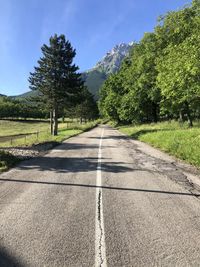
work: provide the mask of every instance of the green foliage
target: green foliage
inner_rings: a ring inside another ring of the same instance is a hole
[[[19,160],[19,159],[7,152],[1,151],[0,152],[0,172],[5,171],[9,168],[13,166],[20,161]]]
[[[92,94],[88,91],[87,87],[83,87],[82,89],[81,96],[82,101],[79,104],[75,106],[75,116],[80,118],[81,122],[83,120],[81,119],[88,120],[92,120],[97,118],[98,116],[98,109],[96,101],[94,99]]]
[[[163,42],[162,51],[157,61],[157,69],[158,73],[157,80],[157,85],[161,90],[162,98],[163,96],[162,106],[165,107],[171,106],[174,111],[178,109],[185,112],[190,120],[190,111],[196,109],[197,102],[200,103],[200,85],[199,81],[200,73],[200,39],[199,35],[200,25],[200,14],[197,10],[195,2],[193,5],[177,12],[169,13],[163,20],[162,27],[157,28],[157,35]]]
[[[5,118],[25,118],[23,119],[30,118],[44,118],[47,116],[47,112],[41,107],[36,106],[26,101],[21,101],[17,100],[7,97],[0,97],[0,119]]]
[[[53,135],[57,135],[58,127],[58,115],[59,109],[62,109],[64,105],[78,101],[81,88],[83,85],[80,74],[77,72],[78,68],[74,63],[73,65],[73,60],[76,54],[69,41],[66,41],[64,34],[59,36],[55,35],[49,39],[49,47],[45,43],[41,48],[43,56],[38,60],[38,66],[34,68],[34,72],[30,74],[29,80],[31,90],[39,90],[39,96],[38,101],[42,101],[43,105],[47,105],[52,113],[53,118],[52,133]]]
[[[192,119],[200,117],[200,39],[199,35],[200,29],[200,1],[193,1],[193,3],[181,10],[174,12],[170,12],[165,16],[159,19],[159,23],[153,33],[146,33],[140,42],[134,45],[129,57],[124,61],[119,72],[113,76],[110,76],[101,88],[99,106],[101,114],[109,119],[124,123],[139,122],[157,122],[160,118],[165,119],[180,117],[180,121],[186,118],[192,127]]]

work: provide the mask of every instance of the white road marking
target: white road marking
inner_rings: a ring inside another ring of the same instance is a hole
[[[101,189],[102,183],[101,172],[102,152],[102,141],[104,133],[104,129],[103,128],[101,135],[99,146],[98,157],[97,173],[96,184],[97,188],[96,189],[96,214],[95,241],[95,266],[98,267],[105,267],[107,266],[106,255],[105,236],[104,225],[103,211],[102,192],[102,187]]]

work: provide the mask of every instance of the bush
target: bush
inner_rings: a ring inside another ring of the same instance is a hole
[[[0,172],[4,171],[13,166],[18,162],[19,162],[19,159],[14,156],[13,155],[9,153],[4,151],[0,151]]]

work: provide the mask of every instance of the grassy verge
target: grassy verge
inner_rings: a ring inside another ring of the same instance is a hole
[[[168,152],[168,153],[186,161],[200,168],[200,126],[197,122],[193,128],[188,128],[187,125],[181,125],[174,121],[172,122],[166,122],[154,124],[145,124],[138,126],[126,126],[118,127],[119,130],[135,139],[148,143],[164,151]]]
[[[51,136],[49,133],[45,132],[40,134],[36,140],[34,136],[30,136],[26,138],[26,143],[24,143],[24,138],[16,140],[14,144],[13,143],[13,147],[18,146],[29,146],[40,143],[51,142],[61,142],[66,139],[70,137],[74,136],[88,130],[93,128],[97,125],[98,121],[92,121],[94,122],[89,122],[85,124],[79,125],[73,125],[73,127],[69,128],[60,127],[58,136]],[[6,171],[7,170],[17,164],[20,160],[20,159],[14,156],[7,152],[5,152],[1,150],[0,153],[0,172]],[[2,146],[6,146],[6,143],[1,143],[0,145]]]

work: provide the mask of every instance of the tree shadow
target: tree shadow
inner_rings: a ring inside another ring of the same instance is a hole
[[[102,139],[109,139],[120,140],[124,140],[133,139],[138,140],[141,135],[146,135],[144,134],[150,133],[164,131],[171,131],[174,129],[170,129],[169,128],[165,129],[146,129],[140,130],[129,135],[108,135],[103,137]],[[101,137],[89,137],[87,138],[96,139],[101,139]]]
[[[0,247],[0,266],[3,267],[25,267],[25,265],[20,262],[20,260],[8,253],[5,248]]]
[[[121,135],[108,135],[106,136],[102,137],[104,138],[98,137],[87,137],[90,139],[101,139],[106,140],[107,139],[122,140],[126,140],[131,138],[129,136]]]
[[[95,144],[91,144],[77,143],[73,143],[69,142],[71,143],[63,143],[55,148],[57,149],[55,150],[76,150],[91,149],[98,149],[99,147],[99,145]]]
[[[71,157],[67,158],[63,157],[56,157],[44,156],[46,157],[42,157],[36,158],[20,163],[16,168],[20,170],[31,170],[48,171],[52,171],[58,173],[71,173],[88,172],[95,171],[97,170],[98,162],[98,158],[96,157]],[[125,166],[125,162],[110,162],[109,163],[108,158],[102,158],[101,169],[102,171],[116,173],[123,173],[129,171],[133,171],[134,169],[130,167]]]

